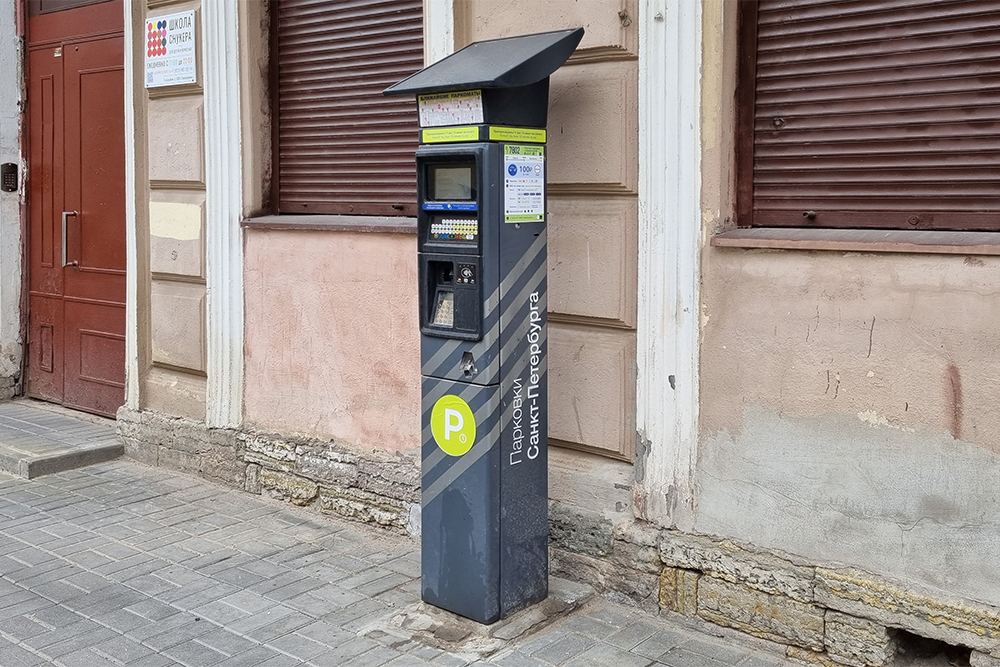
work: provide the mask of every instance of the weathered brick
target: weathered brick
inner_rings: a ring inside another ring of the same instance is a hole
[[[572,552],[600,558],[611,554],[613,547],[613,526],[610,520],[596,514],[585,514],[575,511],[562,503],[555,501],[549,501],[549,541],[552,546]]]
[[[550,551],[550,567],[552,575],[564,577],[572,580],[585,582],[592,586],[599,592],[609,594],[612,599],[618,596],[626,598],[644,610],[656,613],[659,608],[659,574],[651,574],[623,567],[605,560],[571,552],[553,547]]]
[[[882,667],[893,664],[896,653],[896,644],[888,629],[884,626],[869,620],[863,619],[833,611],[827,611],[825,618],[825,632],[824,639],[827,653],[833,660],[852,667]]]
[[[695,571],[667,567],[663,567],[660,577],[660,605],[662,609],[677,612],[691,617],[697,614],[697,591],[700,574]]]
[[[814,568],[797,565],[783,558],[770,554],[749,551],[727,540],[718,540],[672,531],[663,531],[660,538],[659,549],[663,564],[672,567],[702,571],[730,582],[744,585],[771,594],[780,594],[802,602],[813,602]]]
[[[18,379],[17,376],[0,376],[0,400],[6,400],[12,398],[16,395],[16,387]]]
[[[418,461],[405,457],[397,459],[380,458],[376,459],[362,459],[358,461],[358,468],[359,472],[356,486],[364,490],[406,502],[420,502],[420,470]]]
[[[841,663],[836,662],[829,657],[825,652],[817,652],[799,647],[795,646],[788,646],[786,650],[786,656],[794,662],[799,662],[811,665],[819,665],[822,667],[842,667]]]
[[[816,568],[816,601],[828,608],[858,617],[868,618],[888,626],[906,629],[918,635],[956,645],[964,645],[988,654],[1000,648],[1000,609],[976,603],[944,598],[939,595],[896,584],[859,570]]]
[[[340,452],[330,447],[299,445],[295,451],[295,459],[298,473],[313,480],[328,484],[349,486],[356,482],[358,475],[357,457],[351,454]]]
[[[261,467],[259,464],[251,463],[246,466],[243,490],[253,494],[261,494],[261,486],[260,477]]]
[[[634,570],[655,574],[659,574],[662,569],[658,547],[659,535],[661,530],[651,525],[632,521],[633,522],[623,522],[615,526],[612,532],[613,537],[611,558],[612,562]]]
[[[244,451],[239,453],[239,459],[249,464],[252,463],[261,466],[262,468],[291,474],[295,472],[295,467],[294,463],[270,458],[266,456],[253,452]]]
[[[240,487],[243,483],[246,464],[237,460],[234,446],[225,446],[211,445],[201,456],[201,472],[202,476],[233,486]]]
[[[358,489],[334,489],[323,487],[320,492],[320,505],[322,510],[339,514],[343,516],[364,522],[405,529],[407,525],[408,515],[408,509],[401,503]]]
[[[970,663],[971,667],[1000,667],[1000,656],[991,655],[977,651],[972,651],[970,658]]]
[[[196,474],[200,471],[200,456],[195,453],[160,446],[158,453],[158,465],[170,469]]]
[[[130,410],[127,406],[121,406],[116,413],[116,426],[119,430],[132,427],[141,423],[141,415],[139,411]]]
[[[159,447],[155,444],[136,437],[121,437],[125,451],[125,456],[143,464],[154,466],[158,466],[158,459]]]
[[[318,492],[318,485],[310,480],[294,475],[277,471],[262,469],[260,473],[260,481],[262,492],[274,498],[288,501],[299,506],[310,504],[316,497]]]
[[[697,591],[697,615],[709,621],[737,629],[750,634],[775,641],[792,644],[817,651],[823,650],[824,610],[810,604],[797,601],[782,595],[771,594],[713,577],[704,576],[699,579]]]
[[[181,424],[172,425],[180,428],[164,428],[160,434],[162,445],[169,449],[190,454],[200,455],[206,452],[211,446],[205,441],[205,426],[193,423],[189,425]]]
[[[261,457],[271,460],[294,464],[296,457],[296,443],[263,434],[253,433],[241,433],[237,436],[239,443],[240,454],[250,461],[250,456]]]
[[[202,437],[207,444],[215,447],[236,450],[238,443],[235,431],[231,429],[219,428],[207,428],[199,424]]]

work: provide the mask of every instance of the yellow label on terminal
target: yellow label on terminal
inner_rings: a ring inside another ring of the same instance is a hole
[[[539,222],[544,221],[544,214],[509,214],[505,216],[504,222],[510,223],[529,222]]]
[[[478,141],[479,137],[479,128],[476,126],[464,126],[462,127],[430,128],[422,130],[422,141],[425,143],[440,143],[470,141]]]
[[[521,128],[509,127],[489,126],[489,140],[494,141],[527,142],[536,143],[546,143],[546,130],[542,129]]]
[[[470,450],[475,440],[476,434],[476,425],[475,418],[469,405],[461,397],[453,395],[445,395],[435,403],[430,418],[432,434],[439,447],[447,454],[451,456],[462,456]]]

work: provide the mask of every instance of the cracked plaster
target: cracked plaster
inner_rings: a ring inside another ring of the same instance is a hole
[[[1000,486],[997,482],[1000,456],[976,446],[928,431],[909,432],[862,423],[853,415],[794,418],[752,407],[745,414],[742,434],[719,433],[703,442],[698,467],[698,502],[695,520],[696,532],[733,537],[762,547],[783,550],[816,562],[848,564],[989,604],[1000,603]]]

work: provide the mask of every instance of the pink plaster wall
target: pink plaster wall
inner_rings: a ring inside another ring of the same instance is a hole
[[[245,254],[245,421],[248,426],[274,432],[336,439],[353,445],[392,451],[411,451],[419,448],[420,373],[415,239],[412,235],[356,232],[247,230]]]

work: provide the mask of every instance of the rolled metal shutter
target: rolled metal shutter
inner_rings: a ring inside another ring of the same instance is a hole
[[[859,0],[855,1],[761,0],[742,3],[742,55],[738,192],[741,225],[935,229],[1000,229],[1000,4],[993,0]]]
[[[277,0],[274,16],[276,99],[275,189],[279,212],[372,215],[415,215],[415,187],[414,154],[417,144],[417,114],[414,100],[383,96],[381,90],[423,67],[422,0]]]

